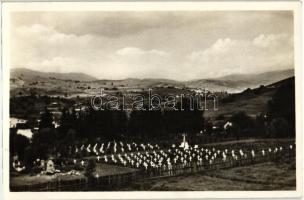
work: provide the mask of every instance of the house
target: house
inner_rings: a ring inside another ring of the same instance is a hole
[[[31,129],[18,129],[17,132],[17,134],[22,135],[28,138],[29,139],[31,139],[33,135],[33,131],[32,133]]]
[[[16,128],[18,124],[19,126],[19,124],[22,125],[20,124],[25,125],[27,122],[27,120],[16,118],[10,118],[10,128]]]

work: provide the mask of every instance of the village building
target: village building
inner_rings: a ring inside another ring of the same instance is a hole
[[[31,130],[32,129],[18,129],[17,132],[17,134],[22,135],[28,138],[28,139],[32,139],[33,133]]]
[[[22,119],[11,117],[10,120],[10,128],[15,128],[19,125],[24,125],[28,122],[26,121],[28,120]]]

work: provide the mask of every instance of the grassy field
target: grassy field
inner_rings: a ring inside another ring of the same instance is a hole
[[[97,164],[95,173],[98,173],[99,176],[105,176],[119,174],[123,174],[138,171],[137,169],[126,167],[122,167],[114,165],[102,164]]]
[[[64,180],[68,180],[83,179],[84,177],[84,175],[83,174],[79,175],[59,175],[61,176],[55,175],[36,175],[30,176],[32,175],[24,174],[26,175],[21,175],[13,177],[10,178],[10,185],[13,186],[23,186],[32,185],[41,184],[45,183],[60,180],[58,179]]]
[[[153,179],[137,182],[123,189],[129,191],[225,191],[229,190],[236,191],[271,190],[295,190],[296,186],[295,165],[294,161],[288,161],[279,163],[271,162],[263,163],[254,165],[210,172],[204,173],[199,173],[190,175],[167,178],[163,178]]]
[[[266,110],[268,101],[271,100],[273,94],[274,94],[275,90],[273,90],[257,95],[253,96],[241,97],[231,102],[225,103],[218,102],[218,109],[219,110],[215,111],[212,109],[206,110],[204,114],[205,117],[214,119],[218,116],[221,116],[225,118],[225,119],[231,117],[234,113],[241,112],[246,112],[249,116],[254,117],[262,112]]]
[[[14,176],[10,178],[10,185],[13,186],[17,186],[32,185],[50,182],[59,180],[69,180],[82,179],[86,177],[83,174],[83,172],[79,172],[82,174],[78,175],[68,175],[64,174],[56,175],[50,176],[52,175],[39,175],[41,174],[31,176],[31,175],[26,174],[22,175]],[[126,167],[122,167],[113,165],[101,164],[97,164],[95,173],[97,173],[100,177],[102,176],[106,176],[118,174],[122,174],[136,171],[138,170]]]

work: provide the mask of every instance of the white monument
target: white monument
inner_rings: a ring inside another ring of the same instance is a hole
[[[186,149],[189,149],[189,145],[188,142],[187,142],[185,137],[187,136],[184,134],[183,135],[183,140],[179,147]]]

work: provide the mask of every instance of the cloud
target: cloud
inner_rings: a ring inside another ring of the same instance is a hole
[[[63,34],[50,27],[39,24],[35,24],[30,26],[26,26],[16,27],[13,31],[11,43],[11,60],[12,66],[19,67],[27,67],[38,70],[45,71],[56,71],[58,70],[64,72],[83,71],[83,66],[90,66],[90,61],[94,61],[96,57],[100,57],[98,44],[96,45],[97,38],[89,35],[78,36],[71,34]]]
[[[202,75],[211,77],[214,76],[222,76],[234,73],[253,73],[265,71],[268,71],[285,68],[290,68],[293,64],[293,48],[292,37],[287,34],[267,35],[262,34],[251,40],[233,40],[229,38],[219,39],[216,41],[209,47],[203,50],[194,51],[187,56],[188,63],[186,65],[197,71],[197,77]]]
[[[240,31],[244,34],[243,30],[254,34],[261,29],[267,34],[274,31],[279,32],[292,30],[292,23],[290,23],[293,17],[292,12],[288,11],[220,11],[216,12],[186,11],[169,12],[165,11],[149,11],[145,12],[115,11],[109,12],[91,11],[89,12],[14,12],[12,16],[13,22],[15,26],[20,26],[24,25],[29,26],[33,24],[43,24],[65,34],[74,34],[78,36],[87,34],[96,35],[113,38],[142,33],[148,31],[162,29],[177,29],[185,27],[191,28],[203,26],[204,31],[215,29],[225,29],[224,33],[231,31]],[[238,27],[237,29],[232,27]]]
[[[272,34],[266,35],[262,34],[255,38],[254,37],[253,44],[257,46],[257,47],[270,48],[275,48],[281,45],[282,48],[284,46],[282,45],[287,45],[289,47],[293,45],[292,43],[293,41],[292,37],[289,37],[289,39],[287,34]]]
[[[25,67],[36,70],[62,72],[83,72],[101,79],[144,78],[165,78],[183,80],[218,77],[234,73],[252,73],[289,68],[293,67],[293,37],[292,14],[284,12],[163,12],[159,13],[151,12],[144,13],[140,12],[109,12],[78,13],[42,12],[38,13],[22,13],[14,14],[11,30],[11,59],[12,67]]]
[[[126,47],[121,49],[120,49],[116,51],[116,55],[123,56],[146,56],[144,55],[153,56],[167,56],[170,54],[164,51],[156,50],[157,49],[148,50],[146,51],[136,47]]]
[[[156,78],[164,71],[164,66],[168,67],[170,55],[168,52],[157,49],[143,49],[138,47],[130,46],[117,49],[111,49],[107,50],[107,42],[110,42],[94,35],[83,35],[79,36],[71,34],[67,34],[61,33],[52,28],[39,24],[35,24],[30,26],[22,26],[15,29],[13,37],[16,39],[12,43],[12,56],[11,58],[13,67],[25,67],[40,71],[51,72],[82,72],[102,78],[118,79],[132,77],[143,77],[148,78],[152,76]]]
[[[203,57],[215,56],[219,56],[223,55],[234,48],[235,46],[236,48],[236,41],[232,41],[230,38],[226,38],[224,39],[219,39],[210,47],[205,50],[201,51],[202,50],[192,52],[189,56],[189,59],[194,62],[199,60]]]
[[[171,67],[171,63],[170,53],[160,50],[155,49],[145,50],[138,47],[125,47],[115,51],[115,52],[108,55],[109,60],[107,60],[107,65],[116,70],[116,74],[120,77],[127,78],[131,77],[142,78],[158,78],[168,69],[169,71]]]
[[[112,38],[115,37],[119,37],[142,32],[153,29],[163,28],[164,24],[168,28],[174,28],[195,23],[198,17],[208,18],[209,15],[202,13],[193,13],[185,12],[181,15],[174,12],[132,12],[124,11],[102,12],[90,12],[37,12],[33,13],[23,12],[13,14],[14,21],[16,25],[24,24],[29,25],[33,23],[44,24],[53,28],[60,32],[67,34],[71,34],[72,33],[79,36],[89,34],[103,36]]]

